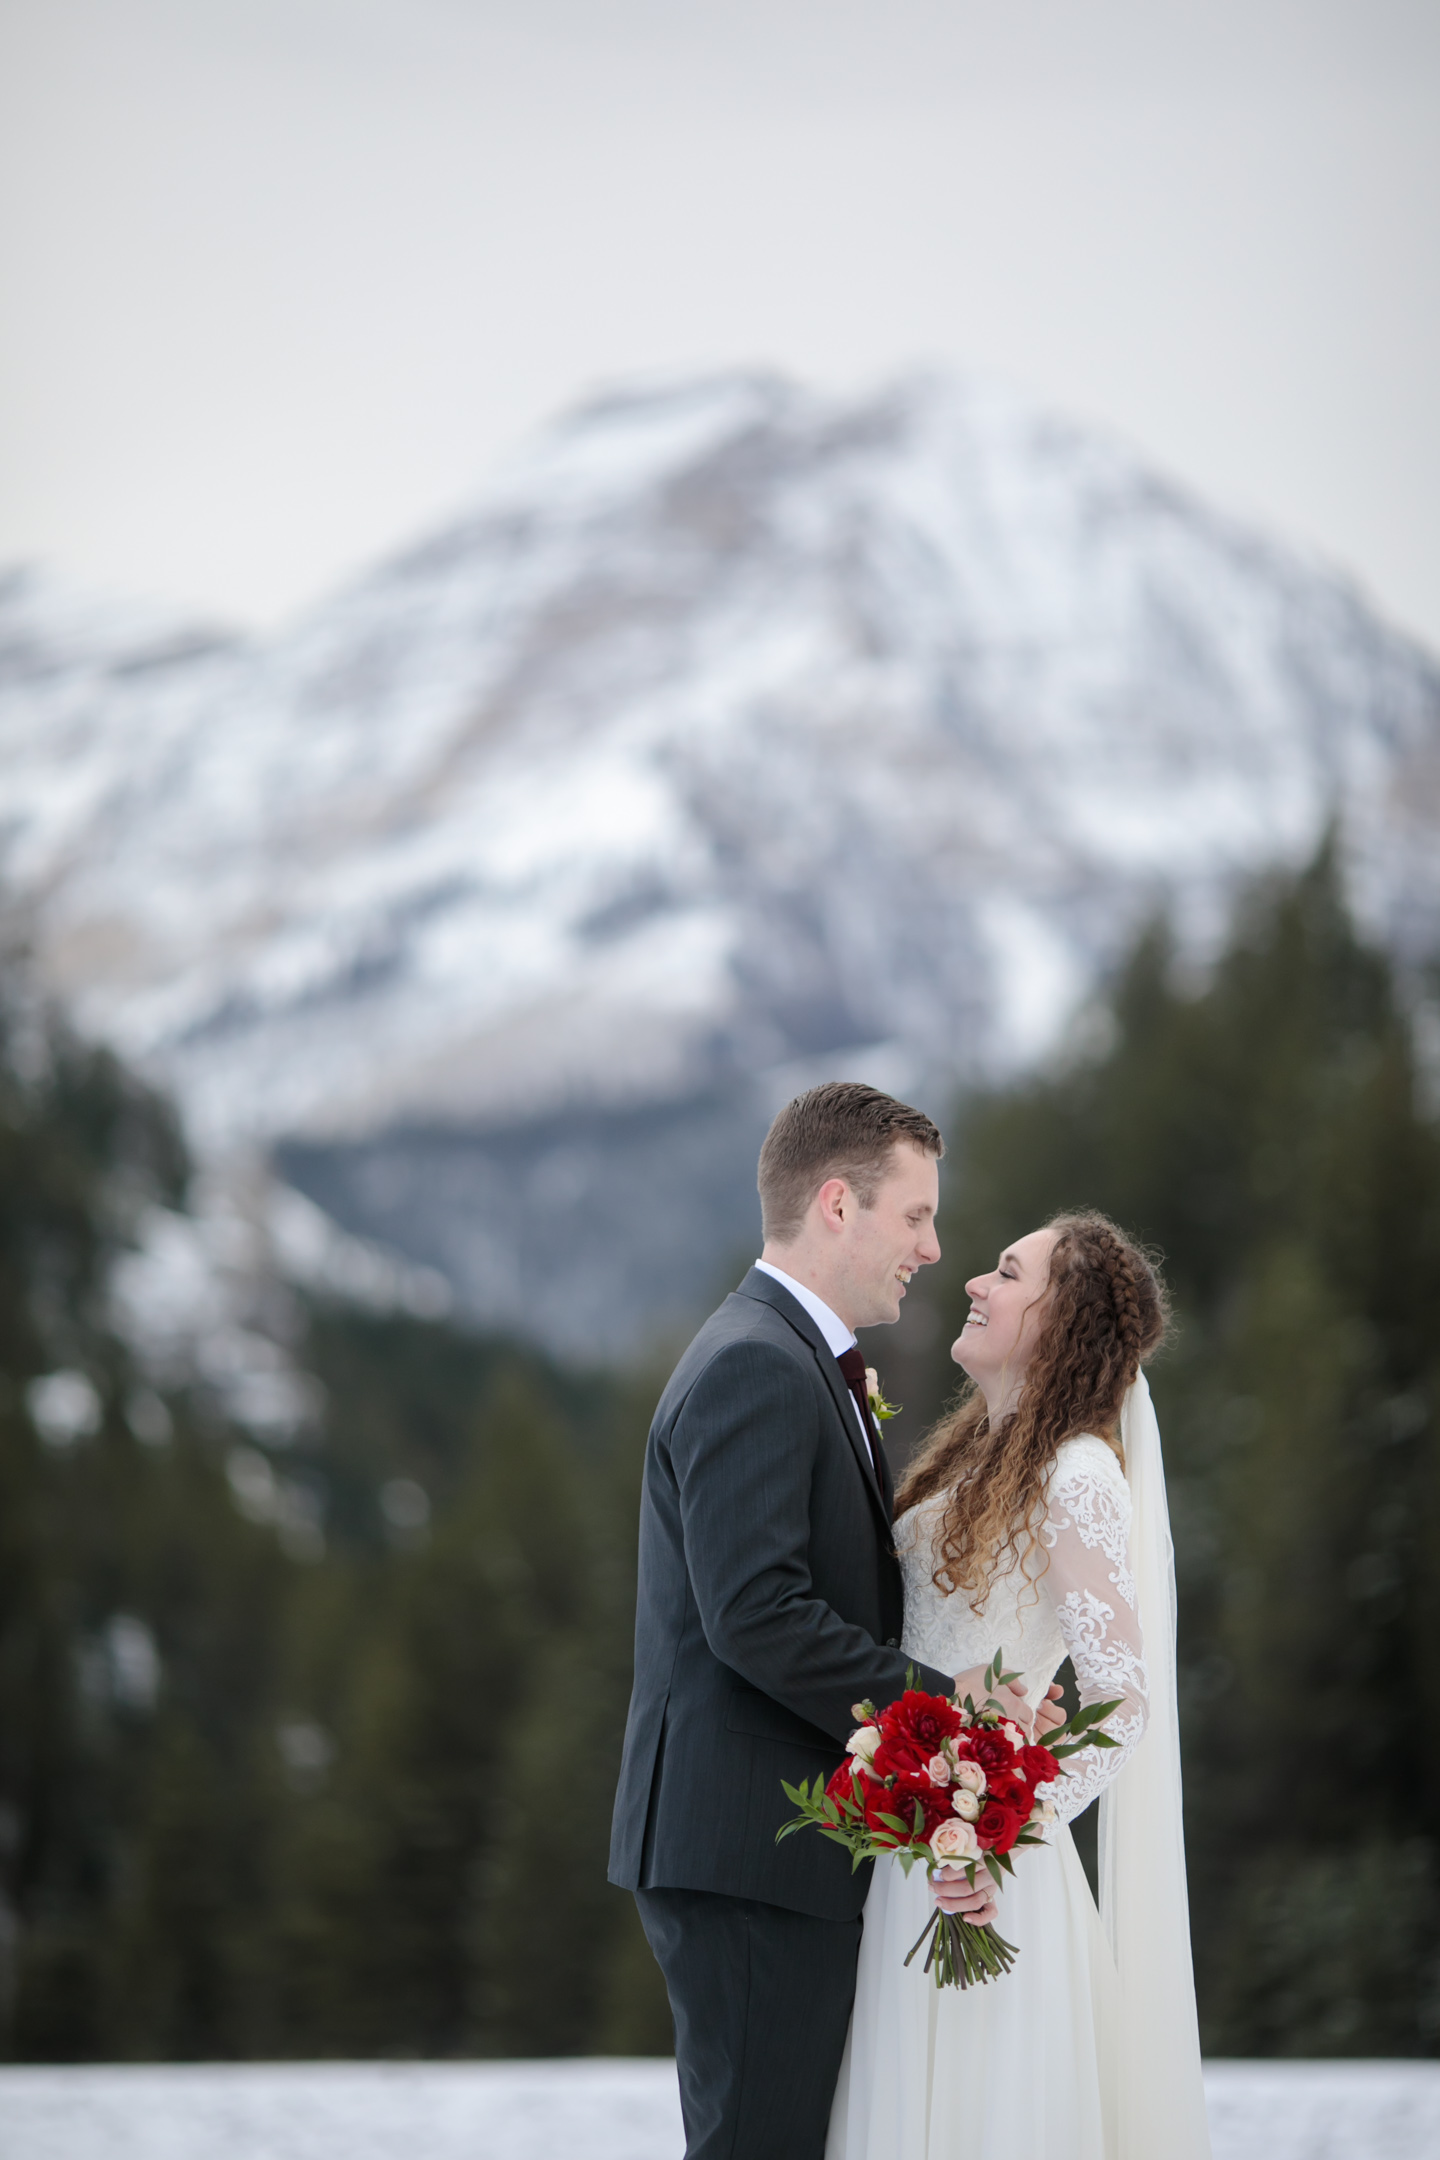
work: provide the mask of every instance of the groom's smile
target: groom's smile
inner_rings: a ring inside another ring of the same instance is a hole
[[[886,1174],[875,1187],[868,1207],[859,1205],[854,1194],[846,1194],[840,1276],[832,1304],[852,1329],[896,1322],[907,1287],[918,1269],[939,1259],[940,1249],[934,1221],[938,1199],[938,1172],[935,1158],[902,1141],[895,1145]]]

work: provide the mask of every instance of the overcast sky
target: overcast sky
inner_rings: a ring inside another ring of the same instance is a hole
[[[635,371],[763,362],[842,389],[923,360],[999,369],[1070,411],[1104,420],[1181,478],[1352,570],[1390,614],[1440,644],[1440,4],[1435,0],[182,0],[0,0],[0,559],[42,559],[98,582],[265,622],[466,502],[514,438],[594,382]]]

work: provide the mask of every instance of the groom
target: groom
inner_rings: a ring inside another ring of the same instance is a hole
[[[665,1975],[674,2021],[688,2160],[820,2160],[852,2003],[868,1871],[818,1835],[774,1840],[792,1810],[780,1786],[834,1771],[862,1698],[884,1705],[905,1690],[901,1578],[891,1539],[892,1481],[869,1405],[855,1329],[896,1321],[910,1276],[941,1256],[935,1230],[941,1134],[926,1115],[866,1086],[832,1082],[794,1100],[777,1116],[759,1156],[764,1253],[684,1353],[662,1397],[649,1435],[641,1510],[635,1672],[613,1828],[609,1879],[634,1891],[647,1938]],[[947,1696],[956,1684],[979,1693],[980,1672],[955,1676],[918,1665],[916,1685]],[[989,1884],[945,1899],[982,1921],[994,1915]]]

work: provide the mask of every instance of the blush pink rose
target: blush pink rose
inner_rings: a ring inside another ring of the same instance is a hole
[[[952,1815],[938,1825],[930,1839],[931,1852],[937,1860],[953,1867],[960,1868],[980,1858],[980,1851],[974,1827]]]

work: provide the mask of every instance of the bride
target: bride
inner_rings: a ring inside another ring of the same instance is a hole
[[[1084,1703],[1120,1699],[1103,1728],[1117,1745],[1076,1754],[1051,1794],[1059,1819],[1045,1848],[1021,1850],[998,1898],[997,1928],[1021,1953],[1011,1974],[987,1986],[941,1991],[906,1955],[938,1901],[955,1910],[965,1882],[878,1860],[867,1899],[854,2010],[832,2112],[825,2160],[1209,2160],[1186,1910],[1175,1695],[1173,1569],[1159,1437],[1141,1364],[1165,1333],[1164,1292],[1147,1258],[1100,1214],[1066,1214],[1007,1248],[994,1271],[966,1285],[972,1307],[952,1354],[973,1383],[958,1408],[933,1431],[901,1485],[895,1534],[905,1580],[904,1647],[928,1665],[952,1672],[985,1664],[998,1648],[1038,1703],[1068,1652]],[[1101,1908],[1098,1915],[1067,1822],[1099,1795]]]

